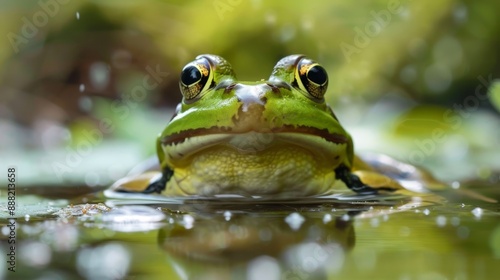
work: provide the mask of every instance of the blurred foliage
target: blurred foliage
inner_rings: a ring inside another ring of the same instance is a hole
[[[500,76],[499,51],[500,21],[496,14],[500,7],[500,2],[484,0],[472,1],[448,0],[434,1],[384,0],[355,2],[349,1],[327,1],[299,2],[250,0],[180,1],[147,0],[143,1],[90,1],[71,0],[17,1],[9,0],[0,2],[0,34],[5,39],[0,41],[0,126],[5,133],[0,138],[0,143],[8,147],[46,149],[76,147],[85,140],[85,131],[99,128],[104,117],[113,123],[114,130],[103,134],[104,141],[111,138],[123,139],[144,145],[144,155],[153,153],[155,135],[164,127],[180,97],[177,81],[181,67],[200,53],[216,53],[230,61],[240,80],[255,80],[267,78],[276,62],[282,57],[294,53],[304,53],[324,65],[330,75],[330,88],[327,98],[344,122],[359,125],[373,113],[371,106],[382,100],[386,110],[378,110],[377,120],[386,124],[381,128],[394,137],[425,138],[436,128],[444,129],[445,138],[467,133],[469,141],[478,133],[473,121],[463,113],[483,115],[494,123],[498,123],[498,90],[491,90],[489,96],[486,89]],[[486,136],[490,143],[497,143],[499,134]],[[144,89],[144,79],[150,79],[156,85]]]

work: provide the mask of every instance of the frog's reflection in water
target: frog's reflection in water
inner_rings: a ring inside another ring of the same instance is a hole
[[[211,275],[218,279],[231,278],[230,275],[244,275],[262,279],[305,279],[310,277],[321,278],[327,274],[326,269],[341,268],[345,255],[354,247],[355,241],[354,219],[360,213],[370,208],[366,206],[354,207],[319,206],[283,206],[255,205],[243,210],[234,207],[194,211],[188,209],[171,214],[170,223],[159,231],[158,241],[161,248],[166,251],[170,262],[181,278],[196,278]]]

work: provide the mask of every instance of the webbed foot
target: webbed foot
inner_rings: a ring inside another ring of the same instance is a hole
[[[165,190],[167,182],[169,181],[173,174],[172,170],[167,168],[163,171],[162,176],[160,176],[149,184],[146,189],[145,189],[141,192],[147,194],[156,193],[160,193]]]
[[[381,191],[392,192],[398,189],[388,186],[381,186],[373,187],[362,182],[360,178],[356,175],[352,173],[350,169],[343,164],[335,169],[336,178],[344,182],[348,188],[357,193],[365,195],[377,194]]]

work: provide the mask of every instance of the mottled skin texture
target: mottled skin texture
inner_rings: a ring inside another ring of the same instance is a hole
[[[239,82],[230,66],[223,58],[213,55],[202,55],[184,68],[181,77],[181,88],[184,98],[171,121],[157,139],[157,150],[163,176],[138,178],[119,183],[115,190],[155,192],[168,196],[234,194],[249,196],[278,197],[296,197],[328,194],[338,192],[353,190],[362,193],[375,193],[381,190],[390,191],[401,187],[385,176],[387,184],[370,187],[350,172],[354,159],[352,139],[340,124],[332,111],[323,98],[328,82],[325,70],[315,62],[300,55],[293,55],[284,58],[277,63],[269,79],[256,82]]]

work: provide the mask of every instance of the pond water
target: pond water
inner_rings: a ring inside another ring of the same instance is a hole
[[[46,193],[44,197],[25,193],[17,196],[15,233],[10,232],[6,204],[1,204],[0,278],[5,279],[298,279],[497,279],[500,272],[500,205],[476,199],[455,190],[440,194],[445,200],[430,196],[414,198],[402,197],[350,197],[282,202],[228,200],[210,201],[197,199],[183,200],[147,200],[139,198],[134,200],[106,200],[100,194],[75,197],[56,197]],[[500,198],[499,186],[474,183],[475,191],[496,199]],[[16,239],[15,272],[9,271],[9,243],[9,239]],[[52,194],[60,194],[61,190],[53,189]],[[1,201],[8,201],[4,193]]]

